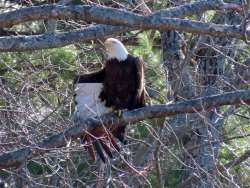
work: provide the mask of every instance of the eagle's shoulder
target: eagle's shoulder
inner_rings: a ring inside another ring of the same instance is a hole
[[[139,68],[139,67],[143,67],[144,65],[144,63],[141,57],[135,56],[129,54],[126,60],[127,63],[132,64]]]

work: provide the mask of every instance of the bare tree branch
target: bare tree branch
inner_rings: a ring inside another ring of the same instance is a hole
[[[228,169],[238,165],[247,160],[250,156],[250,150],[248,150],[244,152],[245,153],[240,156],[234,159],[228,163],[224,165],[226,169]]]
[[[21,51],[48,48],[60,47],[77,42],[81,42],[91,40],[98,37],[104,37],[108,35],[117,34],[127,31],[139,29],[179,30],[179,31],[210,35],[215,36],[225,36],[243,39],[246,37],[239,26],[215,24],[176,18],[168,18],[165,16],[177,16],[181,17],[202,11],[214,9],[220,9],[224,7],[235,7],[233,6],[227,6],[223,3],[219,3],[216,1],[202,1],[181,6],[171,9],[162,10],[147,16],[143,16],[123,10],[99,6],[66,6],[50,5],[35,7],[31,7],[0,14],[0,27],[9,27],[27,21],[32,21],[42,19],[62,19],[69,18],[94,22],[101,24],[109,24],[114,26],[107,26],[103,25],[93,26],[83,29],[62,33],[45,34],[41,35],[8,37],[0,37],[0,51]],[[199,5],[200,5],[199,9],[193,9]],[[246,34],[250,36],[250,31]]]
[[[60,47],[74,43],[92,40],[103,37],[108,36],[112,34],[117,34],[131,30],[127,27],[121,26],[98,25],[97,25],[95,26],[90,26],[86,28],[81,29],[68,32],[54,33],[48,33],[39,35],[25,36],[16,36],[4,37],[0,37],[0,51],[17,51],[36,50],[40,49]]]
[[[154,22],[149,19],[143,23],[135,23],[134,26],[129,27],[119,26],[111,26],[103,25],[91,26],[87,28],[68,32],[57,33],[38,35],[30,36],[0,37],[0,51],[17,51],[34,50],[46,48],[52,48],[64,46],[70,44],[77,42],[81,42],[91,40],[100,37],[104,37],[109,35],[118,34],[127,31],[139,29],[149,29],[172,30],[176,30],[186,32],[201,34],[206,34],[214,36],[224,36],[242,39],[244,39],[244,35],[241,31],[241,27],[239,26],[228,25],[212,24],[175,18],[162,18]],[[250,32],[248,32],[249,37],[250,36]]]
[[[229,169],[238,165],[247,160],[250,156],[250,150],[248,150],[244,152],[241,156],[237,157],[231,161],[224,165],[219,165],[217,166],[220,170],[222,172],[228,171]],[[191,176],[186,180],[178,185],[177,188],[185,188],[192,180],[199,181],[199,180],[201,177],[205,177],[206,175],[206,174],[204,171],[199,177],[196,175],[195,174]]]
[[[21,9],[0,14],[0,27],[10,27],[17,24],[23,23],[27,21],[32,21],[55,18],[56,19],[70,19],[80,20],[91,21],[99,23],[115,25],[118,24],[133,25],[138,23],[149,22],[150,24],[150,19],[154,20],[164,17],[181,17],[185,15],[188,15],[202,11],[211,10],[218,10],[229,7],[231,9],[233,9],[229,6],[225,6],[225,3],[219,0],[207,1],[209,2],[203,1],[184,5],[171,9],[165,9],[158,12],[154,13],[149,16],[143,16],[124,10],[101,6],[67,6],[53,5],[35,6]]]
[[[108,128],[118,126],[125,123],[134,123],[145,119],[152,118],[156,118],[161,117],[170,116],[182,113],[195,113],[199,111],[206,110],[211,110],[215,107],[224,105],[243,104],[250,104],[250,90],[242,90],[223,94],[210,96],[189,100],[183,102],[179,102],[174,104],[149,106],[131,111],[124,112],[121,117],[117,117],[116,115],[112,114],[105,115],[99,118],[95,119],[88,119],[80,124],[71,127],[64,131],[60,133],[50,137],[41,142],[36,145],[29,146],[21,149],[4,154],[0,156],[0,169],[20,166],[24,162],[40,155],[42,155],[56,148],[66,146],[68,141],[77,139],[83,132],[86,127],[94,128],[98,126],[107,126]]]

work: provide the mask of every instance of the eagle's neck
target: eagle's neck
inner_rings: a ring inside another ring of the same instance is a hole
[[[119,48],[112,49],[112,51],[108,51],[107,56],[108,54],[108,60],[113,59],[117,59],[118,61],[122,61],[126,60],[128,56],[128,52],[127,50],[124,46],[120,46]]]

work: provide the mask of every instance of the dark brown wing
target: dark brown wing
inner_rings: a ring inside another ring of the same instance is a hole
[[[77,75],[75,78],[73,84],[74,82],[74,85],[78,83],[103,83],[104,81],[105,73],[105,69],[101,69],[100,71],[95,72],[83,75]]]
[[[130,110],[143,107],[144,105],[145,107],[145,90],[144,73],[144,66],[143,61],[139,58],[135,58],[135,62],[134,60],[135,66],[135,83],[136,87],[135,92],[131,95],[133,95],[132,102],[128,109]]]

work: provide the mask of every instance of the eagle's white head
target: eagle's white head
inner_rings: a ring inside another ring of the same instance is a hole
[[[104,45],[106,50],[107,56],[108,54],[108,59],[116,58],[117,60],[122,61],[126,59],[127,59],[128,55],[128,52],[124,45],[117,39],[113,38],[108,38],[104,43]]]

